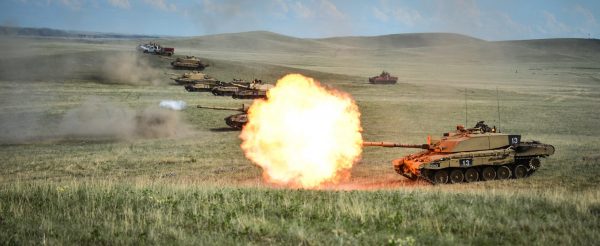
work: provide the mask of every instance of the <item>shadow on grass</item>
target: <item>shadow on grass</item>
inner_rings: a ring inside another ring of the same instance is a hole
[[[229,132],[240,131],[240,129],[233,128],[229,127],[222,127],[220,128],[211,128],[210,131],[215,132]]]

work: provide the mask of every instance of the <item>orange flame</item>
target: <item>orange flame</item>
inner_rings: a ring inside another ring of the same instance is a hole
[[[292,74],[284,77],[278,81],[275,87],[270,90],[267,95],[268,100],[256,100],[248,110],[248,122],[242,131],[240,137],[243,141],[241,146],[247,158],[263,169],[263,177],[267,182],[294,187],[315,188],[327,184],[335,184],[344,179],[349,177],[350,170],[355,162],[359,159],[362,149],[362,140],[360,122],[360,113],[354,101],[348,94],[331,89],[326,89],[313,79],[297,74]]]

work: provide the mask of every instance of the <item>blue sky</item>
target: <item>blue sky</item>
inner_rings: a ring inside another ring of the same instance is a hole
[[[464,34],[488,40],[526,39],[563,37],[600,38],[600,0],[435,0],[395,0],[223,0],[60,0],[3,0],[0,4],[0,24],[9,26],[38,27],[85,31],[157,35],[182,36],[196,36],[221,33],[264,30],[297,37],[364,36],[421,32],[451,32]]]

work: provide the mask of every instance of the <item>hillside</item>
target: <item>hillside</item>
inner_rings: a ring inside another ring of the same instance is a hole
[[[319,39],[321,42],[344,45],[350,47],[365,49],[392,49],[411,48],[437,46],[442,46],[463,45],[468,44],[475,45],[483,43],[486,41],[460,34],[446,33],[410,33],[406,34],[396,34],[377,36],[369,36],[355,37],[351,36],[347,37],[338,37]]]

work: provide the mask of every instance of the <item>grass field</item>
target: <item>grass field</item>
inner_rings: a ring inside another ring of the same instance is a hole
[[[600,44],[595,40],[556,40],[492,42],[440,35],[409,37],[385,37],[380,39],[304,40],[269,33],[255,32],[184,39],[166,39],[163,43],[174,45],[178,54],[195,54],[206,58],[211,65],[204,72],[221,80],[258,78],[273,82],[287,73],[301,73],[352,95],[360,107],[364,140],[423,143],[428,135],[438,136],[465,122],[465,92],[467,96],[469,126],[480,120],[499,126],[503,132],[523,134],[524,139],[534,139],[556,146],[556,154],[544,160],[542,168],[528,179],[436,186],[411,182],[393,172],[389,161],[413,151],[402,149],[366,148],[349,181],[321,190],[294,190],[262,183],[261,170],[245,158],[240,148],[239,132],[227,129],[222,119],[233,112],[196,109],[194,105],[237,107],[249,101],[188,92],[170,83],[167,73],[180,73],[169,68],[169,60],[132,53],[136,40],[114,41],[27,38],[1,38],[0,43],[11,48],[0,61],[0,242],[11,244],[378,244],[405,245],[436,244],[557,244],[594,245],[600,238],[600,139],[600,58]],[[104,128],[120,121],[85,122],[83,132],[65,128],[65,117],[90,102],[106,106],[97,107],[95,117],[105,116],[114,119],[157,106],[164,99],[184,100],[189,106],[179,113],[173,127],[190,129],[181,134],[150,138]],[[400,77],[398,85],[374,86],[366,83],[366,77],[378,74],[383,68]],[[497,122],[497,89],[500,103],[501,122]]]

